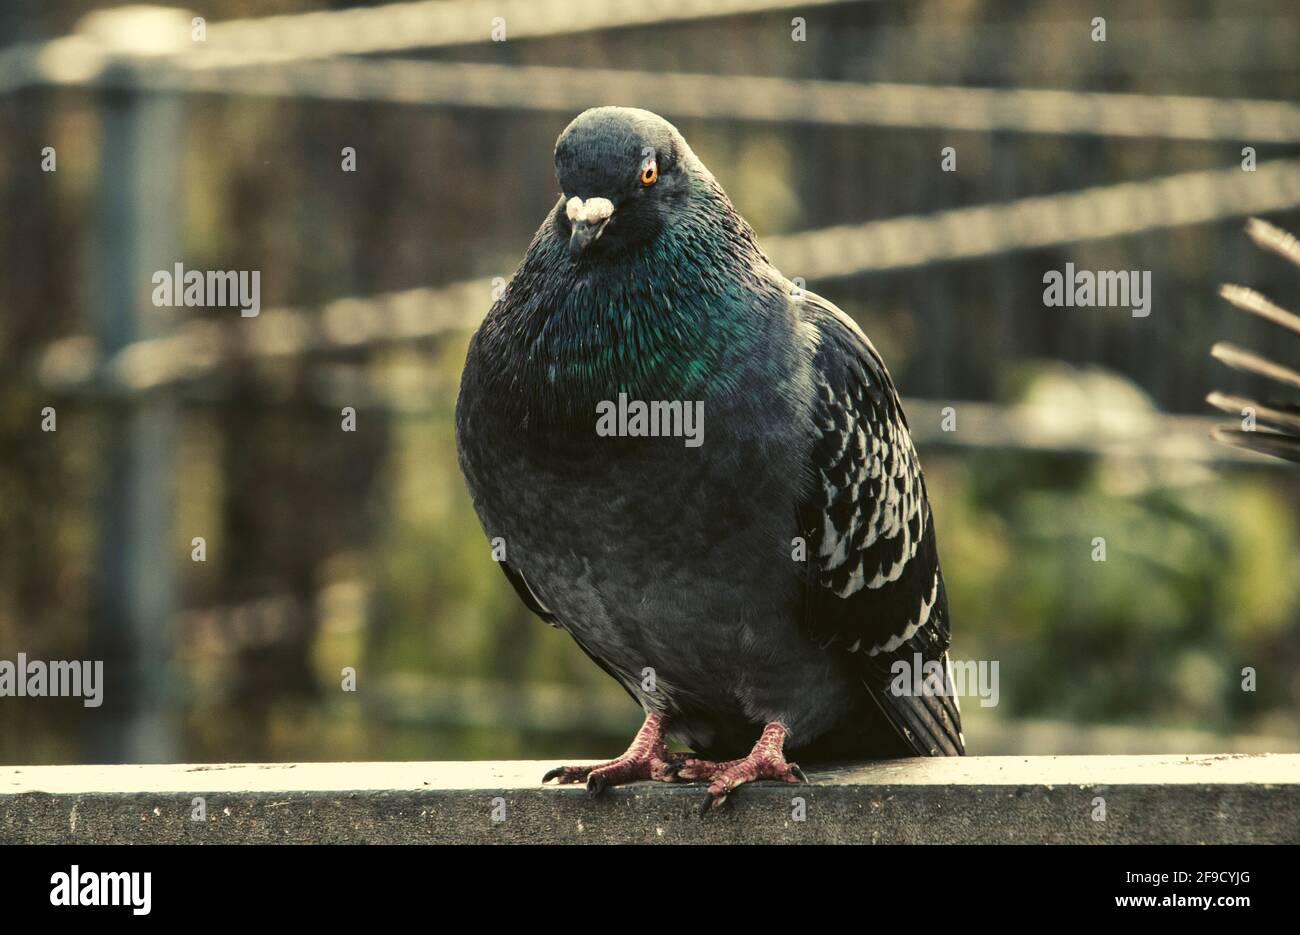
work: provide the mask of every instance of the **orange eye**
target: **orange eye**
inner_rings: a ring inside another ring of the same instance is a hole
[[[650,160],[643,167],[640,177],[642,184],[646,186],[654,184],[658,176],[657,162]]]

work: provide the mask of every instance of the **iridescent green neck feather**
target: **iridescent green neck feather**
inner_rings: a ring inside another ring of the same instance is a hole
[[[478,336],[480,354],[491,363],[487,369],[488,390],[511,395],[505,404],[528,414],[530,424],[591,418],[594,403],[626,393],[630,399],[701,399],[726,389],[726,380],[740,369],[732,365],[757,353],[773,323],[771,309],[782,306],[782,284],[756,246],[752,232],[709,177],[693,195],[694,208],[640,249],[591,263],[574,263],[552,215],[535,237],[522,264]]]

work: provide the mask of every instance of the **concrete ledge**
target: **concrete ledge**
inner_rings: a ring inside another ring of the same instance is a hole
[[[700,819],[694,814],[704,795],[702,785],[643,783],[613,789],[594,801],[580,787],[542,788],[538,781],[550,761],[393,763],[0,767],[0,843],[580,843],[674,842],[725,843],[1300,843],[1300,755],[1005,757],[893,760],[811,772],[809,786],[760,783],[737,791],[731,809]],[[194,798],[203,797],[206,817],[194,821]],[[1104,800],[1105,820],[1096,820],[1099,799]],[[800,798],[805,818],[795,819]]]

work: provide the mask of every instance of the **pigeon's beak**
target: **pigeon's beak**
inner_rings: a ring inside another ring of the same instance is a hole
[[[607,221],[592,222],[573,222],[569,244],[570,256],[575,259],[585,252],[588,246],[599,238],[605,227]]]
[[[575,196],[566,201],[566,215],[571,225],[571,234],[569,244],[570,256],[575,259],[600,237],[613,214],[613,205],[608,199],[597,197],[582,199]]]

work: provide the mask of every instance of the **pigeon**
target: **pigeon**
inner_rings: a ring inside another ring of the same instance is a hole
[[[1216,427],[1211,434],[1221,443],[1300,463],[1300,369],[1227,342],[1218,342],[1211,349],[1211,355],[1231,367],[1286,388],[1287,395],[1274,395],[1262,401],[1218,391],[1210,393],[1206,400],[1216,408],[1241,418],[1241,427]],[[1300,338],[1300,316],[1279,306],[1257,291],[1238,285],[1228,284],[1221,287],[1220,294],[1238,308],[1264,318],[1291,336]],[[1246,232],[1257,245],[1281,256],[1300,269],[1300,239],[1259,219],[1250,219]]]
[[[947,600],[923,475],[896,389],[876,349],[849,315],[776,270],[719,184],[673,125],[645,109],[601,107],[584,111],[559,135],[554,156],[560,195],[512,277],[470,341],[455,412],[459,462],[478,516],[507,579],[530,611],[564,632],[641,706],[645,720],[626,753],[602,765],[558,766],[542,782],[586,783],[589,793],[632,781],[709,782],[703,811],[719,806],[746,781],[806,782],[794,758],[825,763],[876,757],[964,755],[965,745],[947,651],[950,640]]]

